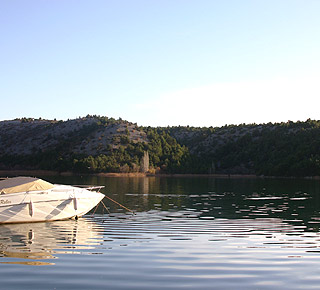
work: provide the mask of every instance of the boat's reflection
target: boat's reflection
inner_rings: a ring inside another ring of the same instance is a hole
[[[97,245],[102,238],[99,227],[92,219],[82,218],[76,221],[71,220],[41,223],[34,223],[14,224],[0,225],[0,263],[35,265],[53,265],[57,253],[80,253],[81,250],[93,248]]]

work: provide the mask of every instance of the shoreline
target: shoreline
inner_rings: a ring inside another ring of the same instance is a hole
[[[47,170],[0,170],[0,177],[5,177],[24,176],[22,175],[31,176],[38,176],[36,175],[45,176],[89,176],[112,177],[127,177],[131,178],[136,177],[187,177],[191,178],[196,177],[226,178],[252,178],[256,179],[260,178],[273,179],[279,178],[284,179],[295,179],[295,178],[320,180],[320,176],[291,177],[281,176],[259,176],[251,174],[158,174],[140,173],[142,172],[134,173],[89,173],[91,174],[83,173],[75,173],[67,171],[68,172],[62,172]]]

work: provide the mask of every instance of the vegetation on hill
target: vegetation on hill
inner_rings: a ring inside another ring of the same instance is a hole
[[[176,137],[178,141],[188,147],[191,154],[197,157],[197,163],[202,165],[202,172],[211,172],[233,174],[251,174],[271,176],[320,176],[320,121],[308,120],[304,122],[295,122],[277,123],[241,125],[236,126],[232,125],[219,128],[192,128],[178,127],[170,128],[171,134]]]
[[[139,127],[135,124],[121,119],[116,120],[112,118],[90,115],[74,120],[62,121],[25,118],[0,122],[0,169],[42,169],[62,171],[70,171],[82,173],[109,172],[140,172],[146,170],[146,151],[148,157],[150,173],[196,173],[251,174],[271,176],[320,176],[320,121],[310,120],[303,122],[270,123],[266,124],[232,125],[214,128],[176,127],[155,128],[149,127]]]

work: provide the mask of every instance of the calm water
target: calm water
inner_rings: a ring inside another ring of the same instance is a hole
[[[104,193],[135,211],[137,215],[132,215],[105,199],[110,215],[101,205],[96,212],[76,221],[64,221],[58,222],[0,226],[0,267],[1,289],[270,289],[320,289],[320,181],[310,180],[278,179],[156,178],[129,178],[63,177],[45,177],[50,182],[73,184],[90,184],[105,185]]]

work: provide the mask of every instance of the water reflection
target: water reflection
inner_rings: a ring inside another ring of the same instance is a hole
[[[199,217],[204,218],[252,219],[259,218],[278,218],[296,223],[300,221],[301,225],[305,226],[307,231],[318,231],[320,223],[320,190],[319,181],[313,180],[273,179],[224,179],[202,178],[153,178],[111,179],[100,180],[107,188],[106,194],[113,196],[127,206],[137,212],[146,212],[151,210],[168,211],[197,211],[201,213]],[[122,210],[109,203],[112,212],[118,212]]]
[[[102,206],[91,216],[75,221],[0,226],[0,263],[35,265],[56,265],[52,267],[39,267],[43,280],[34,275],[30,275],[30,267],[21,267],[20,265],[2,266],[2,274],[6,269],[10,275],[4,275],[1,282],[4,289],[21,289],[26,285],[25,281],[32,282],[29,289],[68,289],[72,283],[74,289],[104,289],[108,287],[115,289],[173,289],[177,288],[202,289],[296,289],[320,288],[320,272],[317,266],[320,262],[320,194],[319,181],[309,180],[227,179],[199,178],[137,178],[67,177],[55,176],[48,181],[70,184],[90,184],[105,185],[104,193],[113,199],[135,211],[136,215],[126,214],[124,210],[106,199],[104,203],[109,207],[111,214],[107,213]],[[25,276],[18,281],[14,279],[17,272]],[[13,280],[17,288],[11,287]]]
[[[130,178],[120,177],[109,178],[96,176],[70,177],[56,176],[50,181],[73,184],[96,184],[105,186],[104,193],[136,212],[147,212],[151,210],[164,211],[196,211],[201,213],[199,217],[204,218],[250,219],[261,218],[278,218],[299,223],[309,231],[318,231],[320,224],[320,180],[288,179],[239,179],[196,177],[191,178],[143,177]],[[124,212],[121,208],[111,202],[104,200],[112,213]],[[101,206],[96,213],[107,213]]]
[[[54,265],[54,262],[48,262],[43,260],[52,260],[56,259],[56,253],[66,252],[68,253],[80,250],[93,248],[99,242],[100,236],[100,231],[98,226],[91,220],[83,218],[76,221],[71,220],[54,222],[38,223],[12,224],[0,225],[0,263],[9,263],[33,265]]]

